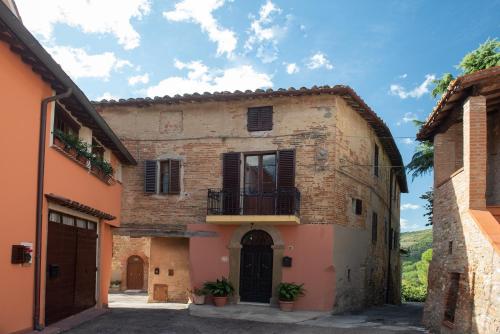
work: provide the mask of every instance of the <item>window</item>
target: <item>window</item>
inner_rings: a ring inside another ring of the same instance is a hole
[[[455,313],[457,305],[459,289],[459,285],[460,275],[459,273],[450,273],[450,279],[448,291],[446,297],[445,307],[444,320],[453,323],[454,321]]]
[[[393,245],[393,249],[398,249],[399,243],[399,232],[396,230],[394,230]]]
[[[61,223],[68,226],[75,226],[82,229],[97,230],[97,224],[82,218],[73,216],[68,214],[54,211],[50,210],[49,213],[49,222],[61,224]]]
[[[272,130],[273,126],[273,106],[266,106],[264,107],[258,107],[248,108],[247,117],[247,129],[249,132],[256,131],[267,131]]]
[[[180,160],[167,159],[169,160],[146,160],[144,166],[144,189],[145,193],[175,194],[180,194]]]
[[[453,241],[449,241],[448,246],[448,254],[451,255],[452,255],[453,251]]]
[[[378,145],[375,144],[374,149],[374,175],[378,177],[379,175],[379,149]]]
[[[94,138],[92,138],[92,153],[96,156],[98,160],[104,160],[104,147]]]
[[[61,107],[57,106],[55,110],[54,119],[54,130],[62,132],[66,134],[78,135],[79,129],[80,129],[80,125],[64,110]]]
[[[357,215],[361,215],[362,213],[362,200],[360,199],[353,198],[352,200],[352,204],[353,212]]]
[[[378,224],[378,216],[374,211],[372,214],[372,243],[375,244],[376,244],[377,240]]]

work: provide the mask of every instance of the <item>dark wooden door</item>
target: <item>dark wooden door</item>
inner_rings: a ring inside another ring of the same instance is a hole
[[[45,311],[45,319],[47,325],[91,307],[95,305],[96,277],[96,244],[97,237],[96,224],[62,214],[54,214],[56,218],[48,223],[47,260]]]
[[[249,155],[245,156],[245,176],[244,213],[249,215],[254,214],[260,215],[275,214],[276,200],[276,154],[263,154],[261,155]]]
[[[273,250],[272,248],[273,242],[269,234],[261,230],[252,230],[246,234],[242,239],[242,244],[240,266],[240,290],[239,292],[241,301],[248,302],[252,302],[269,303],[272,293]]]
[[[133,290],[138,290],[143,289],[144,271],[144,264],[142,259],[138,256],[130,256],[127,261],[127,288]]]

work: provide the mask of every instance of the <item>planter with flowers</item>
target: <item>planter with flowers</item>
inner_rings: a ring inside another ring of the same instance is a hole
[[[189,291],[192,301],[195,305],[201,305],[205,304],[205,296],[207,293],[206,289],[202,288],[199,288],[195,287],[194,289]]]

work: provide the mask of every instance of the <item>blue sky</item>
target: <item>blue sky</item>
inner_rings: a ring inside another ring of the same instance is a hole
[[[368,1],[198,0],[155,1],[151,0],[16,0],[23,21],[87,95],[91,99],[166,95],[219,90],[293,87],[344,84],[351,86],[386,122],[395,137],[406,164],[410,159],[416,144],[413,140],[416,130],[410,121],[414,118],[424,119],[437,101],[428,94],[432,87],[431,80],[445,72],[456,72],[455,66],[464,55],[486,40],[500,35],[500,1]],[[424,229],[426,221],[422,216],[424,202],[418,197],[432,185],[432,175],[410,182],[410,193],[402,196],[402,230]]]

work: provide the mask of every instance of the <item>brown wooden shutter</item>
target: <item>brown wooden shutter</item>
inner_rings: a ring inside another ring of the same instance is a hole
[[[278,174],[277,185],[278,189],[283,188],[290,188],[295,187],[295,150],[279,150],[278,153]]]
[[[240,214],[240,153],[225,153],[223,156],[223,185],[222,198],[223,214],[232,215]]]
[[[156,183],[157,175],[157,161],[153,160],[147,160],[145,161],[144,162],[144,189],[145,193],[156,193],[156,187],[157,181]]]
[[[169,193],[172,194],[179,194],[180,192],[180,161],[178,160],[170,160],[170,174],[169,172],[170,178],[170,183]]]
[[[232,190],[237,189],[239,190],[240,186],[240,153],[223,153],[223,189],[227,190],[232,189]]]
[[[247,131],[267,131],[272,130],[273,124],[273,106],[266,106],[264,107],[256,107],[248,108],[247,117]]]

